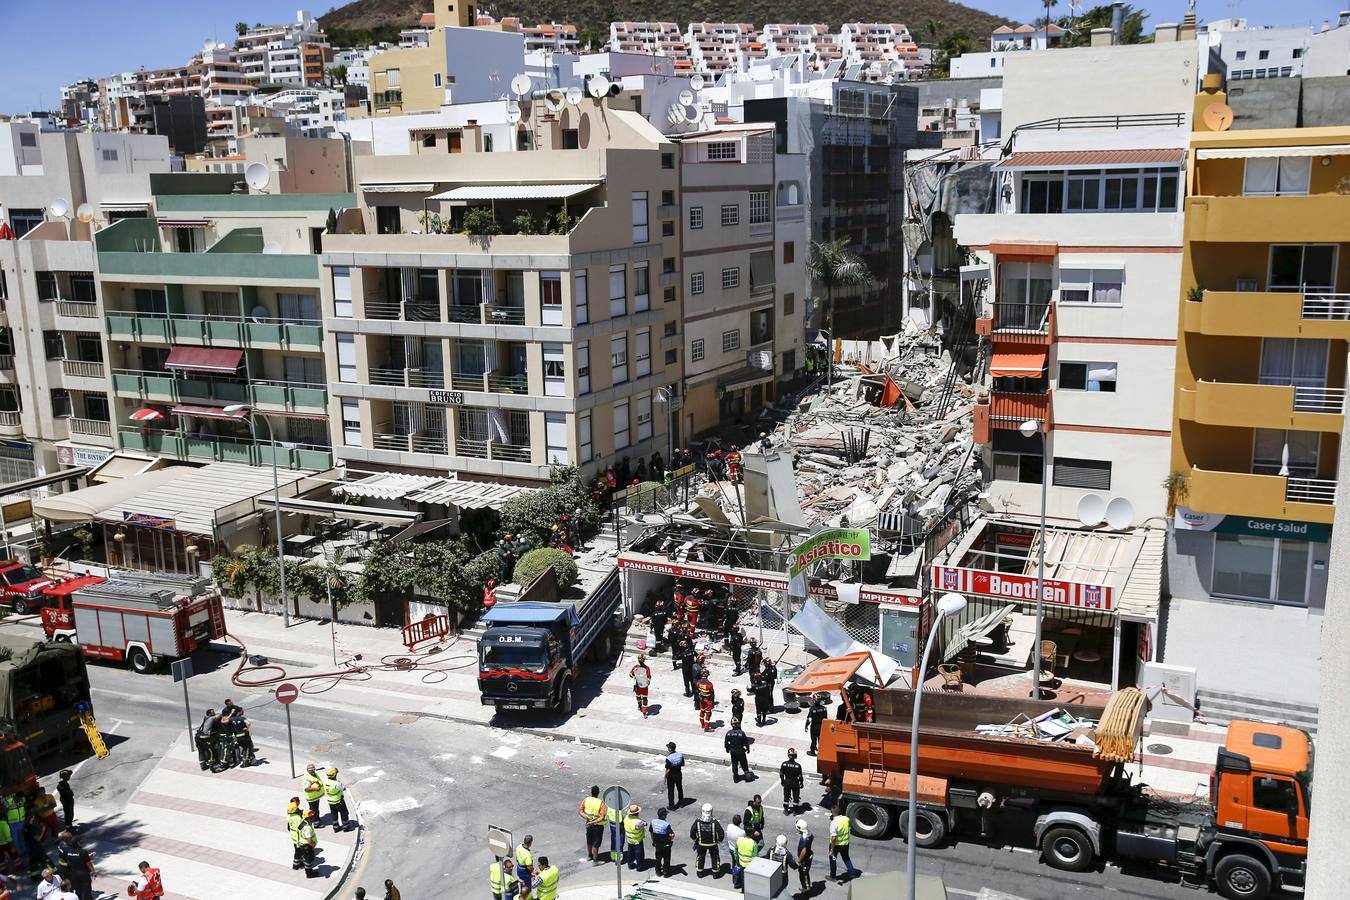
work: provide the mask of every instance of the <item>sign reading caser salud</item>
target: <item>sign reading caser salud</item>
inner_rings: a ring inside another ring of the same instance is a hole
[[[870,560],[870,533],[867,529],[851,528],[839,528],[824,531],[805,540],[792,551],[792,558],[788,575],[795,577],[817,560],[828,558],[855,560]]]

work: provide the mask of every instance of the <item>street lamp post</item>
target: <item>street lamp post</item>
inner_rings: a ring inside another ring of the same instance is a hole
[[[917,854],[916,842],[918,777],[918,738],[923,680],[940,622],[944,617],[960,613],[966,606],[966,599],[960,593],[946,593],[938,601],[936,614],[922,656],[917,683],[914,687],[914,700],[910,735],[909,798],[907,832],[907,858],[908,900],[916,900],[916,876]]]
[[[267,428],[271,449],[276,541],[278,550],[279,582],[285,627],[290,627],[289,604],[287,592],[282,526],[277,459],[278,447],[270,421],[267,416],[245,404],[232,404],[224,407],[223,412],[242,414],[248,421],[252,432],[254,420],[261,419]]]
[[[1046,463],[1047,456],[1043,430],[1040,422],[1030,418],[1022,423],[1018,430],[1024,437],[1029,439],[1039,432],[1042,433],[1042,459],[1040,521],[1038,544],[1038,570],[1035,603],[1035,636],[1033,646],[1033,658],[1034,662],[1032,696],[1037,700],[1041,699],[1040,686],[1041,664],[1041,648],[1043,621],[1043,603],[1045,568],[1047,496],[1049,473]]]

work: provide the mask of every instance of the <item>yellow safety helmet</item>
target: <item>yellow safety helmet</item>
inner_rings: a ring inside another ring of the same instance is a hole
[[[338,770],[334,767],[329,767],[326,772],[327,777],[334,777],[338,774]]]

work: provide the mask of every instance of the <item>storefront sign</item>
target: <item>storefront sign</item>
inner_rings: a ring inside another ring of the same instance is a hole
[[[789,576],[794,577],[817,560],[828,558],[855,560],[870,560],[870,533],[867,529],[841,528],[824,531],[805,540],[793,550],[789,571]]]
[[[124,511],[123,518],[126,523],[143,527],[165,530],[176,530],[176,523],[174,519],[147,514]]]
[[[1035,603],[1037,578],[1018,574],[948,566],[934,565],[933,570],[933,584],[935,592],[953,592],[993,597],[1000,599]],[[1114,592],[1111,586],[1047,579],[1043,583],[1043,602],[1078,608],[1111,611],[1114,607]]]
[[[1178,505],[1174,518],[1174,526],[1179,530],[1184,530],[1273,537],[1285,539],[1324,543],[1330,540],[1331,526],[1326,524],[1199,512]]]
[[[766,572],[754,574],[712,566],[681,564],[658,558],[633,554],[621,554],[617,560],[617,566],[635,571],[648,572],[683,579],[695,579],[737,586],[784,592],[788,590],[788,579],[782,575]],[[924,602],[922,598],[897,591],[885,591],[862,586],[859,595],[860,602],[884,604],[891,606],[920,606]],[[825,583],[811,584],[810,595],[824,599],[838,599],[838,593],[832,585]]]
[[[464,395],[462,391],[435,390],[429,390],[428,395],[428,403],[450,406],[459,406],[464,404]]]
[[[994,535],[995,543],[1005,546],[1013,546],[1030,548],[1033,545],[1035,536],[1033,532],[1027,532],[1000,530]]]
[[[111,450],[69,446],[57,446],[57,461],[63,465],[68,465],[84,467],[93,467],[103,462],[112,452]]]

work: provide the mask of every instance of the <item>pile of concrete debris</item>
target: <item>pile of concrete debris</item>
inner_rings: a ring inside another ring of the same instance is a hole
[[[870,342],[843,342],[840,376],[800,399],[768,437],[773,447],[791,449],[795,462],[798,499],[808,525],[872,527],[881,533],[923,535],[942,517],[955,497],[968,497],[979,490],[980,476],[971,435],[975,390],[930,334],[909,323],[907,331]],[[705,483],[698,493],[714,497],[732,519],[735,502],[726,491]],[[760,452],[757,441],[744,448],[747,453]]]

